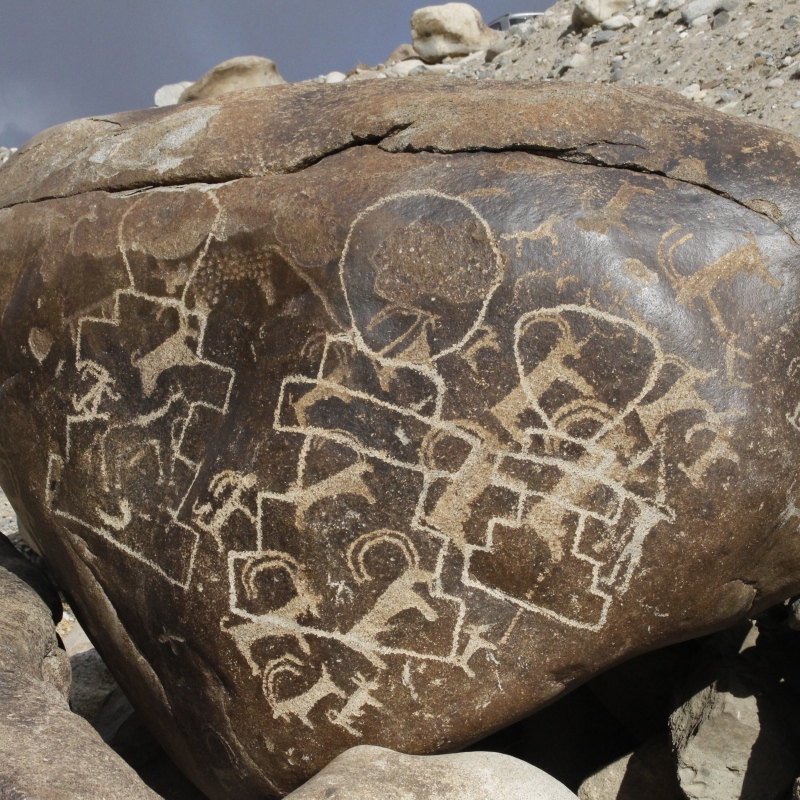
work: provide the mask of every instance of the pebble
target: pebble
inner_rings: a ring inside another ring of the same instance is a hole
[[[767,88],[772,89],[781,88],[784,84],[784,78],[775,78],[767,83]]]
[[[796,109],[800,108],[800,101],[795,101],[791,106],[792,109]]]
[[[800,25],[800,20],[796,17],[792,16],[785,19],[781,26],[783,30],[784,29],[788,29],[793,28]]]
[[[594,41],[595,44],[600,44],[605,43],[617,36],[617,31],[611,30],[600,30],[596,35]]]
[[[713,19],[711,27],[715,30],[727,24],[730,20],[730,14],[726,11],[721,11],[715,15]]]
[[[738,99],[739,94],[736,89],[728,89],[721,93],[720,97],[720,101],[725,102],[729,102]]]
[[[749,35],[751,31],[741,31],[736,33],[733,38],[740,42],[744,41]]]
[[[704,24],[708,21],[708,15],[700,15],[691,21],[690,27],[694,28]]]

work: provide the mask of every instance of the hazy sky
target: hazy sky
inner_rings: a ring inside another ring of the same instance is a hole
[[[164,84],[197,79],[208,69],[233,56],[258,55],[273,58],[286,81],[298,81],[335,70],[347,71],[362,62],[373,65],[384,60],[398,44],[411,41],[409,19],[415,9],[425,4],[425,0],[299,0],[290,3],[274,0],[11,0],[3,3],[0,24],[0,146],[18,146],[43,128],[71,119],[151,106],[155,90]],[[551,0],[482,0],[475,4],[487,22],[504,13],[543,10],[551,5]]]

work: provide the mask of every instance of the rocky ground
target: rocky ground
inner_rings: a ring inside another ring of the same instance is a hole
[[[599,25],[577,30],[572,22],[573,0],[560,0],[532,25],[512,28],[503,41],[490,49],[437,65],[416,64],[409,75],[432,72],[485,80],[550,80],[649,85],[668,88],[723,112],[795,133],[800,132],[800,6],[796,0],[719,0],[710,14],[703,15],[686,24],[686,5],[677,0],[640,0],[627,6],[623,15],[627,21],[618,30],[605,30]],[[406,72],[396,66],[381,65],[351,73],[349,80],[390,77]]]

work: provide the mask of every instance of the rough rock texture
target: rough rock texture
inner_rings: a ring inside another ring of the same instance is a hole
[[[416,10],[411,17],[411,29],[414,50],[426,61],[433,63],[441,62],[445,57],[462,56],[485,49],[499,38],[499,34],[486,26],[479,12],[467,3],[448,3],[443,5],[425,7]]]
[[[628,6],[628,0],[579,0],[573,4],[572,23],[576,30],[600,24],[621,13]]]
[[[699,104],[796,134],[800,133],[800,31],[800,8],[795,0],[777,3],[718,0],[715,13],[701,15],[687,28],[681,15],[693,4],[677,4],[674,10],[662,14],[661,5],[645,0],[627,3],[623,12],[631,22],[625,30],[603,32],[599,25],[578,29],[572,24],[573,0],[560,0],[531,25],[512,28],[507,38],[513,39],[514,46],[488,64],[479,56],[450,66],[454,75],[491,80],[543,79],[564,82],[638,84],[660,86],[680,92]]]
[[[373,800],[380,797],[395,800],[524,800],[576,800],[576,796],[557,781],[537,768],[509,756],[490,752],[477,752],[435,756],[409,756],[379,747],[361,745],[346,751],[335,759],[305,785],[289,795],[290,800]]]
[[[284,84],[285,80],[280,75],[274,62],[270,59],[257,56],[241,56],[223,62],[212,69],[196,82],[186,87],[180,94],[177,102],[182,103],[202,99],[213,98],[231,92],[261,87],[268,87]]]
[[[760,635],[758,627],[745,624],[715,637],[708,643],[698,668],[681,690],[687,698],[670,716],[670,732],[677,761],[677,772],[681,788],[689,800],[773,800],[784,797],[800,767],[800,729],[795,712],[800,698],[796,666],[800,651],[800,643],[793,632],[779,636],[768,630]],[[776,650],[782,657],[775,661]]]
[[[67,702],[70,684],[70,667],[66,654],[59,646],[53,622],[53,609],[60,610],[57,594],[40,571],[22,558],[4,536],[0,536],[0,708],[0,797],[16,800],[87,800],[104,797],[108,800],[158,800],[156,796],[121,759],[109,750],[87,722],[70,712]]]
[[[673,757],[669,741],[665,736],[651,741],[591,776],[584,781],[578,791],[579,800],[685,800],[685,796],[681,791],[675,772]]]
[[[290,791],[348,747],[369,742],[416,754],[456,748],[525,715],[592,675],[631,655],[729,624],[800,590],[799,491],[797,248],[800,183],[797,141],[654,89],[427,80],[409,82],[287,86],[60,126],[31,141],[0,171],[2,349],[0,411],[1,481],[127,697],[170,753],[210,796],[230,799]]]

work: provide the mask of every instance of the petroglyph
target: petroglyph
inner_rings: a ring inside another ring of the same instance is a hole
[[[734,412],[715,408],[700,392],[710,375],[663,351],[657,334],[636,320],[599,310],[587,289],[585,304],[567,302],[491,315],[509,260],[481,213],[464,198],[422,189],[388,196],[360,212],[352,222],[337,266],[341,299],[322,298],[328,315],[347,324],[307,339],[302,358],[314,367],[280,376],[266,422],[270,436],[284,438],[290,473],[278,489],[264,471],[226,468],[198,482],[208,430],[227,415],[235,374],[203,355],[209,310],[200,303],[189,308],[190,287],[204,264],[211,234],[192,264],[174,269],[166,298],[138,290],[122,246],[130,286],[115,293],[113,308],[78,320],[75,362],[58,368],[70,371],[73,389],[63,454],[50,456],[48,503],[56,514],[128,553],[178,587],[190,587],[199,543],[205,540],[227,567],[228,610],[219,625],[246,665],[276,720],[305,726],[334,725],[358,739],[366,718],[383,713],[388,674],[416,698],[411,671],[432,663],[470,677],[534,615],[585,631],[602,630],[613,602],[629,588],[649,534],[675,517],[666,484],[668,438],[683,442],[671,468],[700,489],[714,464],[737,461],[726,430]],[[691,233],[662,251],[675,229],[663,238],[660,264],[686,305],[699,298],[713,308],[712,291],[740,269],[772,282],[753,242],[690,279],[677,275],[672,255]],[[604,209],[577,222],[601,233],[619,227],[631,198],[651,191],[625,185]],[[479,414],[459,393],[457,376],[467,374],[481,386],[489,363],[500,390]],[[553,215],[532,230],[503,235],[518,258],[526,258],[525,242],[550,241],[551,256],[560,243]],[[630,258],[622,267],[631,279],[651,287],[659,278],[641,262]],[[739,360],[749,358],[730,338],[728,370],[732,386]],[[505,608],[505,617],[481,618],[482,606]],[[555,282],[558,292],[572,292],[570,275]],[[329,547],[324,558],[307,558],[319,546]],[[531,270],[530,280],[545,279],[545,272]]]
[[[726,253],[711,263],[689,276],[682,275],[675,266],[674,258],[675,251],[694,237],[692,233],[686,234],[670,245],[665,254],[665,248],[669,239],[681,231],[681,226],[677,225],[664,234],[659,244],[658,251],[659,262],[673,287],[677,292],[676,301],[693,309],[695,300],[700,299],[706,304],[717,332],[724,338],[728,338],[730,334],[712,293],[723,283],[729,283],[741,273],[758,277],[777,291],[782,285],[780,281],[772,276],[764,263],[759,249],[752,234],[743,234],[749,243]]]
[[[117,233],[131,286],[115,292],[111,318],[85,316],[78,320],[74,376],[79,390],[72,395],[72,413],[67,414],[64,454],[51,454],[48,466],[48,502],[55,514],[102,537],[180,587],[190,584],[200,529],[190,524],[182,506],[201,466],[198,444],[227,412],[235,372],[203,357],[207,315],[186,305],[187,290],[214,234],[209,234],[192,268],[180,299],[150,295],[137,289],[123,243],[124,214]]]
[[[592,632],[603,628],[612,602],[628,589],[650,532],[675,518],[665,486],[665,436],[683,411],[697,421],[684,433],[687,444],[700,432],[710,434],[698,454],[677,466],[697,486],[709,468],[721,460],[736,461],[723,429],[729,413],[717,410],[698,393],[707,375],[663,351],[655,334],[641,324],[588,306],[569,303],[519,314],[513,329],[514,369],[512,389],[488,411],[508,437],[505,441],[460,413],[448,376],[455,359],[480,376],[481,360],[501,353],[503,333],[485,322],[506,264],[487,223],[466,200],[427,190],[393,195],[366,209],[353,222],[339,263],[341,284],[350,319],[349,330],[326,335],[315,376],[292,374],[283,379],[273,421],[274,431],[302,438],[294,483],[284,492],[264,491],[255,475],[223,474],[211,485],[215,503],[195,506],[196,526],[213,531],[219,544],[225,523],[237,509],[255,526],[255,550],[229,553],[230,613],[224,624],[255,675],[263,675],[265,695],[277,717],[295,716],[311,728],[325,719],[360,737],[358,720],[367,707],[381,712],[380,680],[393,658],[402,660],[403,685],[411,693],[410,664],[434,661],[472,675],[471,659],[507,641],[522,614],[536,614]],[[287,552],[283,563],[268,520],[283,519],[295,526],[298,536],[311,535],[322,510],[347,496],[353,537],[321,567],[305,569]],[[314,683],[295,682],[294,696],[278,692],[278,677],[313,670],[315,642],[343,648],[363,659],[349,686],[317,671]],[[482,595],[502,601],[517,610],[501,628],[468,622],[471,600]],[[446,240],[462,232],[451,248],[460,270],[458,281],[434,262],[430,242]],[[284,661],[260,665],[256,644],[286,640],[295,643]],[[357,531],[382,509],[393,505],[393,526]],[[340,466],[310,477],[323,453],[336,454]],[[557,244],[550,219],[537,233]],[[408,633],[410,621],[431,637]],[[633,190],[617,199],[620,210],[629,200]]]
[[[633,239],[633,235],[623,220],[623,216],[629,205],[635,196],[640,194],[649,195],[656,194],[653,190],[624,183],[610,201],[600,209],[584,209],[584,217],[575,220],[576,226],[583,230],[597,233],[603,236],[607,236],[612,227],[616,227]]]

